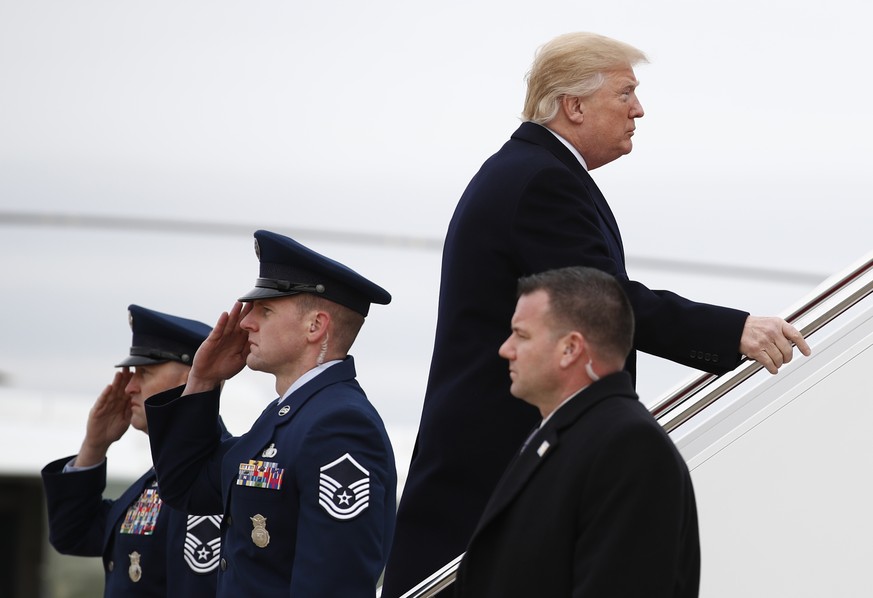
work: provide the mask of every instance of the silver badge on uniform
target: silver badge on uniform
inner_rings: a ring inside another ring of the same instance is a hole
[[[341,520],[348,520],[357,516],[368,507],[370,481],[369,472],[358,463],[350,454],[347,453],[338,459],[320,468],[319,493],[319,503],[331,517]]]
[[[270,536],[265,526],[267,520],[264,516],[257,514],[253,517],[249,517],[253,524],[253,528],[251,535],[252,540],[255,545],[260,548],[264,548],[270,543]]]
[[[183,556],[186,563],[193,572],[199,574],[205,574],[214,571],[219,563],[221,541],[220,536],[220,527],[223,515],[211,515],[203,516],[187,515],[187,529],[183,549]]]
[[[275,443],[271,443],[262,453],[262,457],[267,458],[271,458],[276,456],[278,451],[275,446]]]
[[[283,416],[290,412],[291,408],[287,405],[286,405],[282,407],[281,408],[278,413],[279,416]]]
[[[129,554],[130,561],[130,565],[128,571],[129,577],[131,581],[135,583],[141,580],[142,574],[142,569],[140,563],[140,559],[141,555],[136,551]]]

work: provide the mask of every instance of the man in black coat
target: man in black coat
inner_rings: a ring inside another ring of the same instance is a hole
[[[592,268],[575,267],[549,271],[522,279],[519,284],[520,297],[512,321],[512,332],[499,352],[508,361],[512,395],[538,408],[543,420],[505,472],[486,507],[459,568],[456,589],[457,598],[560,598],[573,596],[669,598],[694,598],[698,594],[700,559],[696,505],[688,468],[669,437],[638,399],[623,363],[632,345],[633,313],[623,290],[612,276]]]
[[[761,362],[772,374],[792,357],[792,342],[806,355],[810,350],[801,335],[781,318],[755,317],[743,311],[691,301],[668,291],[654,291],[628,277],[620,231],[610,208],[588,172],[631,151],[636,118],[643,117],[633,65],[646,60],[642,52],[626,44],[594,34],[578,33],[560,36],[539,50],[529,76],[523,123],[504,146],[482,166],[460,199],[448,230],[444,246],[438,320],[430,372],[415,449],[399,508],[394,542],[384,579],[383,598],[397,598],[462,552],[500,474],[537,418],[535,410],[511,398],[503,364],[497,354],[515,306],[515,284],[521,276],[566,266],[581,265],[596,268],[616,276],[631,301],[637,325],[633,348],[713,373],[724,373],[739,365],[743,355]],[[634,377],[636,355],[631,352],[625,368]]]

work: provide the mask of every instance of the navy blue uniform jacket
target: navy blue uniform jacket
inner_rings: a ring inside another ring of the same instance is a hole
[[[152,533],[148,535],[121,533],[121,527],[129,508],[156,479],[154,470],[150,470],[135,482],[116,500],[102,499],[106,483],[106,461],[92,469],[63,473],[63,468],[73,457],[67,457],[48,464],[41,472],[47,500],[50,542],[59,553],[78,556],[102,557],[105,575],[104,597],[174,597],[183,598],[214,596],[220,548],[218,528],[220,516],[189,516],[163,503],[160,508]],[[133,553],[138,553],[139,575],[137,582],[132,580],[130,570]]]
[[[394,545],[386,572],[383,598],[395,598],[462,552],[501,473],[538,418],[536,410],[511,396],[507,364],[496,352],[509,334],[518,277],[554,268],[579,265],[598,268],[616,276],[631,300],[636,321],[635,348],[682,364],[720,374],[739,365],[739,343],[747,312],[694,302],[667,291],[656,291],[628,278],[619,228],[603,195],[572,153],[547,128],[524,122],[505,145],[481,167],[459,201],[447,233],[443,253],[438,318],[434,349],[415,450],[399,507]],[[633,374],[636,356],[632,353],[626,368]]]
[[[166,502],[181,509],[217,509],[225,514],[222,532],[222,553],[216,596],[230,598],[265,596],[336,597],[372,597],[389,552],[394,525],[396,501],[396,474],[393,453],[382,421],[357,382],[353,360],[350,356],[299,387],[279,405],[273,400],[245,435],[222,442],[217,433],[219,390],[181,397],[182,387],[149,398],[145,404],[154,461]]]
[[[666,433],[638,400],[627,372],[618,372],[592,384],[560,408],[509,466],[496,488],[473,535],[459,570],[454,592],[457,598],[566,598],[572,596],[606,598],[697,598],[699,585],[700,555],[697,514],[693,488],[687,466]]]

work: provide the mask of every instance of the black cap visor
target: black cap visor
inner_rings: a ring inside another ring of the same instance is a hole
[[[324,288],[321,284],[299,283],[293,283],[289,281],[265,278],[258,278],[254,289],[238,299],[241,302],[249,302],[261,299],[289,296],[306,292],[320,294],[324,292]]]
[[[130,355],[114,367],[126,367],[135,366],[152,365],[167,362],[167,359],[157,359],[141,355]]]
[[[147,365],[151,365],[174,361],[187,365],[191,365],[193,358],[193,353],[185,352],[180,353],[152,348],[140,347],[131,347],[129,356],[115,367],[123,367]]]

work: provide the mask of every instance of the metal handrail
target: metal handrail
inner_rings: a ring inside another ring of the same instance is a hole
[[[455,581],[460,563],[465,553],[461,554],[414,587],[402,595],[401,598],[431,598],[444,589],[451,585]]]
[[[655,417],[667,431],[671,432],[722,397],[763,368],[760,363],[744,358],[740,365],[730,372],[719,376],[712,374],[705,374],[691,381],[685,386],[649,408]],[[790,324],[796,324],[830,301],[837,301],[833,305],[829,305],[823,313],[799,327],[799,331],[806,338],[873,293],[873,256],[831,284],[823,291],[785,318]],[[710,386],[710,391],[701,397],[697,396]]]
[[[762,369],[762,365],[745,357],[740,365],[729,373],[718,376],[711,374],[701,375],[650,408],[652,413],[666,431],[671,432]],[[873,292],[873,257],[868,257],[860,266],[853,268],[784,319],[794,325],[830,300],[837,300],[836,304],[830,306],[821,314],[798,329],[805,339]],[[404,594],[400,598],[431,598],[454,582],[464,553],[461,554]],[[702,397],[694,399],[701,391],[715,384],[713,388]]]

